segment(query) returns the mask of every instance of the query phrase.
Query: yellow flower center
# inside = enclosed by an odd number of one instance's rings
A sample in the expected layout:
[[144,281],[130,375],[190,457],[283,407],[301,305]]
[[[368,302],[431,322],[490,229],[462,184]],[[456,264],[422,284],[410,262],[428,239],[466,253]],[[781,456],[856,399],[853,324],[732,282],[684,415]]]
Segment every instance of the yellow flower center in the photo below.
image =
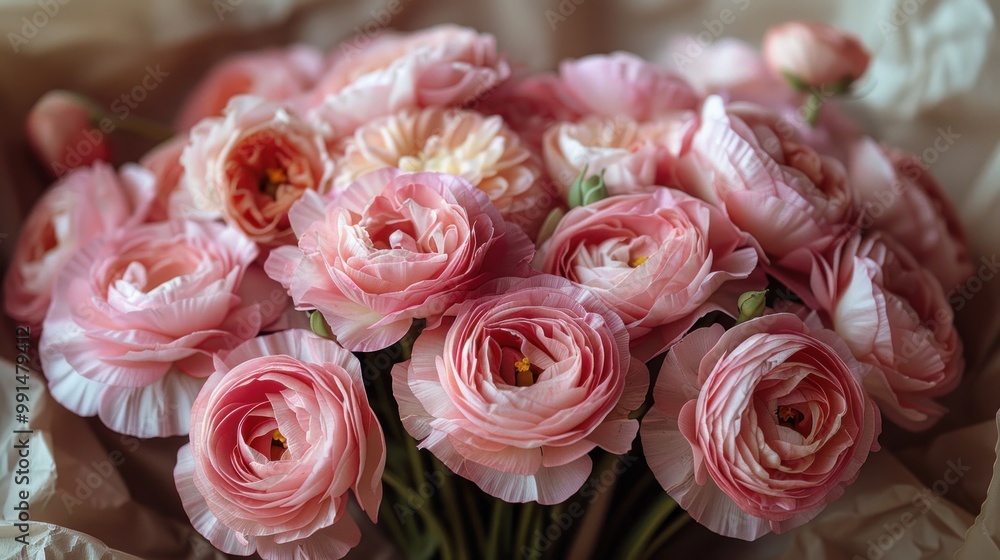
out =
[[529,357],[525,356],[521,359],[514,363],[516,375],[515,384],[520,387],[531,386],[534,382],[534,378],[530,368],[531,368]]
[[275,429],[271,435],[272,438],[270,452],[270,459],[274,461],[280,460],[288,447],[287,440],[280,432],[279,430]]
[[629,262],[629,267],[636,268],[641,265],[648,260],[648,256],[641,256],[636,258]]
[[777,417],[780,425],[786,426],[794,428],[805,419],[802,412],[790,406],[785,405],[781,405],[776,412]]
[[265,170],[265,177],[262,182],[260,191],[272,197],[276,196],[277,191],[280,186],[288,183],[288,179],[286,171],[282,168],[278,167],[270,167]]

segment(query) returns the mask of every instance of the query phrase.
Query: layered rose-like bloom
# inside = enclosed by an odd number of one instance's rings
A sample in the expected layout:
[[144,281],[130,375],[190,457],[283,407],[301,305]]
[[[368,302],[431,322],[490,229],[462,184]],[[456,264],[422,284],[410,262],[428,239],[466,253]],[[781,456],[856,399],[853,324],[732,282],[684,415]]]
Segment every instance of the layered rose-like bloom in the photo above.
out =
[[153,173],[155,181],[155,196],[146,221],[163,221],[173,217],[191,216],[195,210],[189,191],[184,185],[184,170],[180,160],[182,154],[188,143],[187,135],[178,135],[155,147],[140,159],[139,164]]
[[567,278],[590,288],[622,319],[629,333],[633,356],[645,361],[661,353],[684,334],[698,318],[713,310],[722,310],[734,316],[738,316],[737,299],[742,292],[762,289],[766,283],[762,274],[751,276],[757,266],[757,253],[748,240],[719,210],[686,194],[663,186],[650,193],[612,197],[571,210],[560,222],[552,236],[538,249],[533,265],[541,271]]
[[334,166],[319,130],[281,106],[256,97],[240,96],[232,100],[226,109],[224,117],[202,120],[191,132],[191,140],[181,156],[184,173],[183,180],[191,194],[193,204],[198,212],[220,217],[255,241],[267,244],[291,241],[291,233],[287,214],[290,207],[307,190],[326,192],[332,180]]
[[793,21],[770,28],[765,35],[762,47],[764,59],[775,74],[789,75],[809,86],[822,86],[854,81],[864,73],[869,63],[869,53],[855,37],[825,25],[801,21]]
[[18,242],[4,282],[4,307],[7,314],[18,321],[33,325],[40,325],[49,306],[56,278],[68,260],[85,244],[124,225],[136,223],[144,219],[154,194],[154,181],[151,174],[135,166],[125,166],[120,175],[104,162],[97,162],[93,166],[75,169],[49,189],[32,210],[18,236]]
[[821,155],[805,145],[793,130],[774,113],[759,106],[747,103],[733,103],[727,108],[719,96],[710,96],[704,103],[699,120],[685,140],[676,169],[678,183],[682,189],[722,208],[734,223],[756,239],[767,256],[779,260],[800,248],[821,252],[854,230],[857,224],[858,210],[842,164],[833,158]]
[[905,247],[920,263],[934,274],[946,292],[954,288],[973,274],[966,238],[956,211],[941,187],[923,163],[916,157],[894,149],[882,147],[867,137],[853,146],[849,168],[850,182],[863,206],[862,226],[869,230],[879,231],[888,234]]
[[610,195],[629,194],[648,191],[668,181],[683,133],[688,126],[690,113],[678,113],[642,124],[628,117],[586,117],[576,122],[560,123],[549,128],[543,139],[543,157],[547,170],[565,198],[578,176],[586,169],[588,174],[604,174],[604,181]]
[[457,106],[467,104],[484,95],[510,75],[509,65],[497,49],[494,37],[466,28],[449,25],[442,25],[411,34],[382,33],[361,48],[350,42],[343,43],[328,72],[313,91],[318,116],[332,125],[337,135],[348,134],[365,122],[409,108]]
[[255,552],[265,559],[341,558],[361,540],[360,530],[347,511],[350,493],[374,522],[382,496],[381,478],[386,455],[384,436],[367,399],[358,360],[342,347],[303,330],[290,330],[250,340],[215,362],[215,370],[194,402],[192,410],[191,443],[180,449],[174,477],[183,505],[196,530],[226,554],[249,555]]
[[188,96],[180,110],[177,125],[180,130],[186,130],[194,126],[202,119],[221,115],[231,98],[240,95],[251,95],[273,101],[285,101],[310,90],[322,74],[325,66],[322,53],[312,47],[297,45],[280,49],[270,49],[233,55],[216,64]]
[[647,121],[666,113],[696,109],[701,98],[685,79],[670,69],[649,62],[629,53],[618,52],[606,55],[593,55],[578,59],[563,62],[560,66],[560,76],[567,93],[567,100],[579,113],[610,117],[624,116],[639,121]]
[[619,318],[591,292],[556,276],[540,275],[529,279],[505,278],[488,287],[487,295],[463,302],[439,327],[423,331],[413,345],[412,359],[393,368],[393,389],[405,429],[454,472],[476,483],[483,491],[508,502],[561,503],[579,490],[593,468],[587,453],[598,446],[616,455],[629,452],[639,424],[627,416],[643,403],[648,384],[648,372],[642,362],[629,356],[627,331]]
[[813,306],[826,312],[834,330],[840,335],[861,362],[873,366],[874,372],[868,379],[867,387],[886,416],[898,425],[911,430],[923,429],[935,423],[947,410],[932,398],[948,393],[959,384],[964,366],[961,343],[953,324],[953,312],[938,281],[897,242],[878,233],[865,237],[855,236],[832,250],[812,272],[810,297],[815,299]]
[[857,476],[870,451],[877,450],[881,424],[878,410],[863,389],[863,368],[833,331],[811,328],[793,314],[781,313],[754,319],[726,331],[719,324],[692,332],[670,349],[653,390],[653,406],[642,420],[641,437],[647,462],[662,487],[699,523],[722,535],[751,541],[771,531],[780,533],[806,523],[840,495]]
[[433,171],[461,176],[486,194],[504,217],[520,226],[533,238],[551,209],[558,204],[558,195],[551,184],[543,181],[540,162],[498,116],[487,117],[477,112],[453,109],[430,108],[422,110],[410,110],[365,124],[341,143],[334,188],[343,189],[365,173],[387,167],[396,167],[408,172]]
[[89,166],[97,161],[110,161],[110,143],[106,135],[93,124],[89,108],[79,96],[70,92],[59,90],[54,90],[47,93],[33,105],[25,121],[25,132],[27,140],[38,159],[52,176],[60,176],[72,169]]
[[281,287],[269,280],[260,268],[251,266],[258,253],[255,245],[237,231],[216,223],[172,221],[122,228],[81,248],[60,271],[39,347],[42,365],[52,396],[65,407],[81,416],[99,415],[104,424],[115,431],[139,437],[159,437],[187,434],[190,406],[205,380],[213,371],[212,356],[219,351],[228,350],[254,336],[285,309],[288,300]]
[[292,225],[299,240],[297,247],[285,246],[272,251],[265,265],[268,274],[286,286],[299,310],[319,309],[338,341],[351,351],[374,351],[388,347],[405,335],[414,319],[427,318],[431,325],[453,304],[464,300],[468,293],[498,276],[526,274],[533,254],[533,244],[519,228],[507,224],[485,194],[458,176],[427,172],[408,174],[392,167],[366,174],[329,202],[310,192],[291,212]]

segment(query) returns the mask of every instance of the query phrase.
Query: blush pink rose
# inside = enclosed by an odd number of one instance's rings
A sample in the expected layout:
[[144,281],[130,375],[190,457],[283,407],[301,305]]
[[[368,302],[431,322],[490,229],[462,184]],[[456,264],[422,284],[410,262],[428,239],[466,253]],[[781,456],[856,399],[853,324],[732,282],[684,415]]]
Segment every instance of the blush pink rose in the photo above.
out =
[[856,191],[863,206],[863,226],[868,230],[879,231],[889,235],[901,244],[938,279],[946,292],[967,279],[973,272],[965,235],[956,211],[939,184],[923,163],[916,157],[894,149],[881,147],[871,139],[863,139],[853,146],[849,167],[850,184]]
[[917,431],[933,425],[947,410],[932,399],[950,392],[960,382],[964,365],[961,342],[954,327],[952,310],[938,281],[896,241],[878,233],[864,237],[855,236],[835,248],[813,272],[811,280],[814,306],[828,314],[831,326],[846,342],[858,360],[873,367],[874,373],[868,379],[868,390],[878,402],[885,416],[906,429]]
[[765,61],[775,74],[792,76],[810,86],[819,86],[856,81],[868,67],[870,57],[866,49],[855,37],[825,25],[801,21],[792,21],[770,28],[765,35],[762,48]]
[[778,260],[799,249],[822,251],[856,229],[858,213],[855,197],[847,181],[843,165],[832,157],[820,155],[803,143],[793,129],[786,127],[776,114],[762,107],[747,103],[734,103],[727,107],[719,96],[710,96],[704,103],[700,117],[690,131],[681,150],[676,170],[678,183],[682,189],[723,209],[736,226],[749,233],[757,240],[766,256]]
[[639,424],[628,415],[641,406],[648,388],[648,372],[643,363],[629,355],[627,331],[619,318],[591,292],[556,276],[540,275],[529,279],[505,278],[486,288],[493,294],[466,301],[438,327],[422,331],[413,346],[412,359],[393,367],[393,389],[403,424],[410,434],[454,472],[476,483],[486,493],[508,502],[561,503],[579,490],[591,472],[592,463],[587,454],[597,446],[617,455],[629,452]]
[[61,90],[52,90],[41,97],[31,108],[25,122],[26,139],[40,162],[51,176],[59,177],[76,168],[89,166],[98,161],[111,161],[111,147],[107,136],[92,122],[91,111],[85,100],[76,94]]
[[252,337],[284,311],[288,301],[281,287],[269,280],[259,267],[251,266],[257,255],[257,247],[237,231],[216,223],[173,221],[123,228],[80,249],[60,272],[39,345],[42,367],[54,400],[80,416],[98,415],[103,423],[115,431],[139,437],[161,437],[187,434],[190,405],[212,369],[213,354],[232,348]]
[[199,212],[220,217],[256,242],[267,244],[278,244],[292,240],[288,216],[289,207],[308,190],[323,192],[329,190],[333,175],[334,166],[321,134],[314,126],[302,120],[281,106],[255,97],[242,96],[233,99],[227,107],[224,117],[202,120],[191,132],[191,138],[181,157],[184,173],[183,179]]
[[552,235],[537,251],[533,264],[538,270],[566,278],[589,287],[622,319],[629,333],[633,355],[645,362],[663,352],[678,339],[701,317],[712,310],[722,310],[735,317],[738,313],[737,300],[743,292],[762,289],[767,285],[762,273],[754,275],[758,259],[755,248],[750,245],[747,235],[740,231],[717,209],[693,197],[667,187],[659,187],[650,193],[612,197],[571,210],[560,222]]
[[314,48],[302,45],[295,45],[290,47],[242,53],[225,58],[210,69],[207,75],[186,98],[179,112],[177,127],[181,130],[190,129],[202,119],[221,115],[231,98],[241,95],[251,95],[272,101],[285,101],[310,90],[321,76],[325,66],[322,53]]
[[32,210],[20,232],[14,253],[4,281],[4,308],[8,315],[18,321],[35,326],[40,325],[49,306],[57,275],[80,248],[89,242],[124,225],[141,222],[147,213],[154,194],[154,179],[149,172],[132,165],[125,166],[120,174],[102,161],[90,166],[75,169],[49,189]]
[[360,364],[350,352],[305,330],[290,330],[250,340],[215,362],[215,370],[193,404],[190,443],[180,449],[173,476],[185,510],[196,529],[224,553],[246,556],[257,552],[263,559],[339,559],[360,542],[361,532],[348,511],[350,493],[374,523],[382,497],[381,479],[386,453],[383,434],[366,396]]
[[683,77],[671,70],[646,61],[630,53],[617,52],[612,54],[593,55],[563,62],[560,66],[560,77],[568,93],[567,100],[579,113],[608,117],[624,116],[637,121],[647,121],[663,114],[696,109],[701,97]]
[[814,518],[827,504],[837,499],[855,478],[870,452],[878,450],[877,437],[882,427],[878,410],[863,389],[863,368],[833,331],[811,328],[793,314],[782,313],[756,318],[726,331],[719,324],[692,332],[669,351],[653,390],[653,406],[642,420],[641,435],[646,460],[663,489],[697,521],[718,534],[752,541],[770,532],[782,533]]
[[408,172],[433,171],[453,174],[462,177],[484,192],[505,218],[519,225],[533,239],[550,210],[558,204],[559,199],[554,187],[542,177],[541,163],[498,116],[487,116],[471,111],[433,107],[421,110],[409,110],[374,121],[361,127],[339,144],[335,188],[341,191],[365,173],[387,167],[396,167]]
[[558,123],[547,130],[543,139],[543,157],[548,173],[560,190],[563,197],[567,197],[572,185],[585,168],[588,175],[604,173],[604,181],[610,195],[630,194],[649,191],[669,180],[684,131],[690,126],[691,114],[684,112],[661,117],[649,122],[638,122],[628,117],[585,117],[575,122]]
[[506,274],[520,275],[527,273],[534,245],[518,227],[509,227],[485,194],[460,177],[428,172],[408,174],[390,167],[367,174],[328,202],[311,192],[291,210],[291,218],[299,246],[282,246],[271,253],[265,265],[268,275],[285,285],[299,310],[319,309],[339,343],[353,351],[373,351],[389,347],[405,335],[414,319],[425,318],[432,324],[449,308],[487,281]]
[[453,25],[440,25],[422,31],[406,34],[382,33],[361,48],[350,42],[343,43],[330,68],[312,93],[318,116],[332,125],[336,136],[348,134],[365,122],[408,108],[459,106],[473,102],[507,79],[511,71],[506,60],[497,50],[495,37]]

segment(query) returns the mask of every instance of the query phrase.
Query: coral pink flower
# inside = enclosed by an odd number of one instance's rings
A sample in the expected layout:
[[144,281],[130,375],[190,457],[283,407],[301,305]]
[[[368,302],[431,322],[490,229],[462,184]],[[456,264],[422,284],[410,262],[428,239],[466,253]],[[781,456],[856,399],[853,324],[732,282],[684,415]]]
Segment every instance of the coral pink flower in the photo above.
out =
[[856,236],[839,245],[813,270],[810,297],[816,300],[813,305],[827,313],[832,327],[845,341],[860,362],[873,366],[875,372],[868,380],[867,388],[879,404],[885,416],[906,429],[917,431],[933,425],[947,410],[932,399],[950,392],[961,380],[963,365],[962,345],[953,325],[953,312],[938,281],[897,242],[878,233],[866,237]]
[[180,161],[181,156],[188,142],[188,137],[184,135],[178,135],[155,147],[140,159],[139,164],[153,173],[155,180],[155,197],[146,221],[163,221],[173,217],[181,217],[188,214],[193,204],[190,200],[190,194],[184,184],[184,170]]
[[966,238],[956,211],[933,176],[918,158],[894,149],[883,148],[870,139],[864,139],[853,146],[849,167],[850,182],[863,205],[863,226],[868,230],[880,231],[889,235],[902,244],[921,264],[932,272],[947,292],[969,277],[973,269],[969,256]]
[[18,236],[18,242],[4,282],[4,306],[8,315],[17,320],[32,325],[40,325],[49,306],[56,278],[67,262],[85,244],[121,226],[137,223],[144,219],[154,195],[154,181],[152,174],[134,165],[125,166],[120,175],[102,161],[91,166],[75,169],[49,189],[32,210]]
[[509,64],[497,50],[494,37],[466,28],[449,25],[442,25],[408,34],[383,33],[361,48],[345,42],[312,95],[318,116],[332,125],[336,136],[348,134],[358,126],[375,118],[391,114],[407,108],[440,107],[464,105],[474,101],[505,80],[510,74]]
[[423,331],[414,343],[411,360],[393,368],[393,388],[405,429],[453,471],[477,484],[485,492],[508,502],[560,503],[580,489],[593,467],[587,454],[597,446],[615,454],[629,452],[639,424],[627,416],[642,405],[648,385],[648,372],[642,362],[629,356],[627,331],[619,318],[591,292],[556,276],[540,275],[529,279],[505,278],[487,287],[487,295],[463,302],[439,327]]
[[252,337],[284,311],[288,303],[281,287],[269,280],[260,268],[251,266],[257,255],[257,247],[237,231],[216,223],[173,221],[123,228],[80,249],[61,270],[45,320],[40,345],[41,362],[53,397],[62,405],[81,416],[97,415],[112,430],[139,437],[161,437],[187,434],[190,405],[212,369],[212,354],[232,348]]
[[27,140],[39,160],[52,176],[61,176],[74,168],[87,167],[98,161],[110,161],[110,143],[105,134],[93,124],[89,108],[79,96],[70,92],[53,89],[40,98],[31,109],[25,121],[25,131]]
[[642,421],[641,436],[646,459],[658,482],[695,520],[718,534],[752,541],[771,531],[781,533],[807,522],[839,496],[857,476],[870,451],[878,450],[877,439],[881,426],[878,410],[863,389],[863,368],[833,331],[811,328],[793,314],[781,313],[754,319],[726,331],[719,324],[693,332],[672,347],[662,367],[653,392],[654,404]]
[[191,132],[191,140],[181,156],[181,162],[185,170],[184,180],[198,211],[221,217],[255,241],[267,244],[278,244],[292,240],[287,213],[290,207],[307,189],[326,193],[332,180],[333,164],[321,135],[316,128],[290,113],[283,107],[255,97],[242,96],[233,99],[227,108],[224,117],[203,120]]
[[382,496],[381,480],[386,454],[383,433],[367,400],[358,359],[341,347],[304,330],[290,330],[250,340],[215,362],[215,370],[194,402],[192,410],[191,443],[180,449],[174,477],[183,505],[196,530],[225,553],[247,556],[256,552],[264,559],[310,558],[339,559],[360,542],[361,533],[348,511],[348,497],[352,492],[361,508],[375,521]]
[[751,276],[757,265],[756,249],[749,245],[747,235],[741,232],[717,209],[684,193],[661,186],[649,193],[612,197],[571,210],[560,222],[552,236],[538,249],[533,266],[544,272],[564,277],[590,288],[621,317],[629,332],[633,355],[646,362],[680,338],[701,316],[713,310],[722,310],[734,316],[738,316],[737,301],[742,292],[763,289],[766,282],[762,274]]
[[295,45],[285,48],[242,53],[228,57],[217,63],[187,97],[179,111],[177,125],[180,130],[186,130],[196,125],[202,119],[221,115],[231,98],[241,95],[251,95],[272,101],[284,101],[304,93],[313,87],[325,68],[322,53],[309,46]]
[[414,319],[425,318],[432,323],[451,306],[487,281],[506,274],[526,275],[534,246],[520,228],[508,226],[485,194],[460,177],[428,172],[408,174],[392,167],[366,174],[329,202],[311,192],[291,210],[291,218],[299,246],[282,246],[271,253],[265,265],[268,274],[288,288],[298,309],[319,309],[340,343],[352,351],[373,351],[386,348],[404,336]]
[[435,171],[461,176],[486,194],[504,217],[520,226],[533,238],[551,209],[558,203],[558,196],[553,186],[542,180],[541,164],[498,116],[488,117],[472,111],[435,108],[407,111],[374,121],[361,127],[340,145],[335,188],[343,189],[365,173],[387,167],[396,167],[408,172]]
[[710,96],[704,104],[699,121],[691,131],[681,151],[677,169],[678,182],[682,189],[722,208],[737,226],[754,236],[768,257],[780,259],[801,248],[821,252],[853,231],[856,226],[858,211],[842,165],[833,158],[818,154],[803,143],[792,128],[787,126],[772,112],[750,103],[734,103],[727,108],[718,96]]
[[770,28],[765,35],[762,48],[765,60],[775,74],[790,75],[809,86],[833,85],[842,82],[851,82],[859,78],[867,68],[870,57],[863,45],[854,37],[825,25],[800,21],[792,21]]
[[593,55],[578,59],[563,62],[560,66],[560,76],[567,92],[569,104],[580,113],[608,117],[624,116],[637,121],[647,121],[666,113],[696,109],[701,98],[685,79],[671,70],[646,61],[634,55],[622,51],[606,55]]

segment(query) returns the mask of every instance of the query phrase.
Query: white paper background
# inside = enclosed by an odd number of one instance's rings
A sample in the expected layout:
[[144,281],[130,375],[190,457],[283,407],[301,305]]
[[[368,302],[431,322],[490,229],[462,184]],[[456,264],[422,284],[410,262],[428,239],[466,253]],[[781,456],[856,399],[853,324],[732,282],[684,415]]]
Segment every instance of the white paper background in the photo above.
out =
[[[867,95],[844,106],[871,133],[918,154],[931,147],[941,128],[961,136],[948,150],[937,154],[931,166],[959,207],[977,255],[1000,254],[1000,50],[996,29],[1000,0],[720,0],[704,2],[693,0],[399,0],[402,9],[389,26],[412,29],[452,21],[494,33],[512,57],[539,69],[551,68],[564,57],[623,49],[654,58],[672,34],[738,37],[757,45],[768,25],[792,18],[830,22],[858,34],[874,54]],[[0,251],[6,263],[21,218],[42,189],[19,138],[26,109],[47,89],[61,87],[82,91],[106,105],[139,83],[151,64],[170,74],[135,111],[168,123],[181,95],[213,61],[235,50],[301,41],[328,48],[343,39],[365,39],[356,33],[395,5],[386,1],[352,2],[216,0],[215,4],[233,7],[220,18],[209,0],[47,0],[60,6],[55,16],[39,16],[39,0],[6,0],[0,8],[0,194]],[[1000,282],[987,281],[958,317],[967,344],[968,377],[948,403],[955,410],[934,432],[914,438],[886,436],[896,444],[872,458],[846,496],[808,526],[787,535],[768,537],[751,545],[721,539],[699,530],[687,530],[669,548],[671,557],[713,557],[813,559],[886,558],[1000,558],[1000,476],[996,475],[997,411],[1000,406]],[[145,442],[71,515],[56,497],[61,488],[73,492],[74,480],[120,445],[116,436],[49,403],[36,416],[39,432],[32,441],[33,467],[40,476],[48,456],[51,476],[33,479],[39,501],[32,505],[32,517],[82,532],[34,523],[36,547],[49,547],[53,557],[108,558],[110,554],[83,533],[145,558],[210,558],[213,553],[184,523],[168,478],[178,440]],[[913,500],[948,475],[949,464],[959,460],[970,469],[930,504]],[[13,388],[8,372],[0,370],[0,442],[8,431]],[[17,54],[9,47],[9,32],[20,33],[24,17],[48,20]],[[16,558],[21,552],[7,537],[11,527],[0,527],[0,558]],[[12,356],[13,329],[4,323],[3,356]],[[909,513],[915,522],[895,537],[894,527]],[[10,475],[0,476],[0,501],[10,493]],[[9,443],[0,448],[0,464],[13,464]],[[122,154],[138,149],[128,143],[117,147]],[[875,550],[880,539],[890,547]],[[373,550],[355,556],[375,557]]]

